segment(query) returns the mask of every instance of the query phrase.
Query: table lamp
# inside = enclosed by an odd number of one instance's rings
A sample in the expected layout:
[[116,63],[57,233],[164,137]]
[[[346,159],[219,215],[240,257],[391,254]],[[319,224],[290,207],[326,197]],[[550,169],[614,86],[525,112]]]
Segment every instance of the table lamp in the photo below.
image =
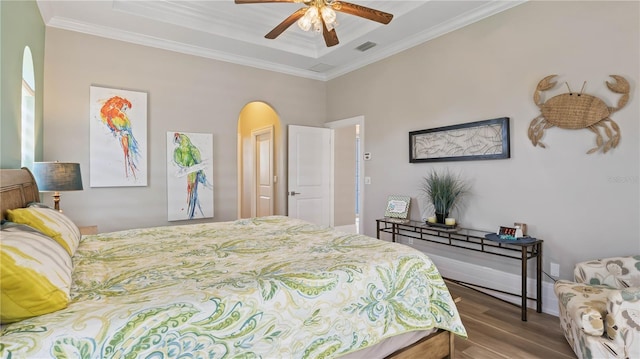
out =
[[60,191],[68,191],[83,190],[80,167],[79,163],[65,163],[57,162],[34,162],[33,167],[33,173],[37,184],[40,191],[45,192],[54,192],[53,196],[54,200],[54,206],[56,210],[60,211]]

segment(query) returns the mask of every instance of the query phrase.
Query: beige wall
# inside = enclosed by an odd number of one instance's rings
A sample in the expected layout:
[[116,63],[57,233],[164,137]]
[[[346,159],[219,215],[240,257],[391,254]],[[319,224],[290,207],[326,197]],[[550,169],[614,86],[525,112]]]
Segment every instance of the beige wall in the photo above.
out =
[[[404,194],[414,197],[411,218],[418,219],[425,215],[415,200],[422,177],[432,168],[459,170],[470,182],[473,191],[463,210],[456,214],[462,225],[480,229],[493,230],[516,221],[528,223],[530,234],[544,240],[544,269],[549,271],[549,262],[561,263],[561,277],[570,278],[574,262],[593,258],[640,253],[639,113],[640,25],[638,2],[529,2],[384,60],[330,81],[328,87],[328,117],[334,119],[363,114],[366,120],[366,143],[364,151],[372,153],[372,160],[365,162],[365,175],[371,177],[373,184],[365,186],[365,234],[375,235],[375,219],[383,216],[387,195]],[[577,90],[587,81],[585,92],[600,97],[613,107],[620,97],[607,89],[605,83],[611,74],[623,75],[630,83],[632,91],[629,103],[610,117],[621,127],[622,138],[620,145],[609,153],[585,154],[595,143],[595,135],[588,130],[547,129],[543,139],[548,149],[534,148],[527,136],[528,124],[541,113],[532,100],[538,81],[550,74],[559,74],[557,90],[544,94],[545,99],[556,93],[565,92],[564,80]],[[504,116],[511,117],[511,158],[505,160],[410,164],[408,160],[408,131],[424,129],[494,118]],[[418,246],[425,251],[467,261],[473,261],[507,271],[519,273],[519,262],[507,263],[437,246]]]
[[[80,225],[97,224],[101,232],[134,227],[176,224],[166,220],[166,131],[213,133],[215,221],[237,219],[237,129],[240,112],[247,103],[254,101],[265,101],[276,111],[281,121],[284,139],[287,124],[321,125],[326,119],[325,99],[326,87],[325,83],[183,54],[48,27],[46,33],[44,159],[78,162],[82,165],[85,191],[63,193],[61,203],[66,213]],[[149,181],[147,187],[90,188],[89,183],[89,85],[127,89],[148,92],[148,147]],[[285,162],[285,155],[277,154],[278,161]]]

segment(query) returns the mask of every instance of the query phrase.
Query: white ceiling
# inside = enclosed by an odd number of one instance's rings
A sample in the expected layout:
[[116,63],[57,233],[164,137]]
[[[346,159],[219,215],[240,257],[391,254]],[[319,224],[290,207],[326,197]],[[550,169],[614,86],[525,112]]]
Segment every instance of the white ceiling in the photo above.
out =
[[[75,1],[36,0],[46,26],[64,29],[159,48],[320,80],[331,79],[492,15],[518,5],[527,0],[505,1],[484,0],[458,1],[413,0],[409,1],[376,1],[354,0],[350,2],[391,13],[394,17],[390,24],[386,25],[338,12],[336,31],[340,44],[327,49],[321,33],[301,31],[295,24],[274,40],[265,39],[264,35],[295,11],[304,5],[291,3],[235,4],[233,0],[209,0],[205,1],[179,0],[97,0]],[[368,41],[378,44],[363,53],[355,48]]]

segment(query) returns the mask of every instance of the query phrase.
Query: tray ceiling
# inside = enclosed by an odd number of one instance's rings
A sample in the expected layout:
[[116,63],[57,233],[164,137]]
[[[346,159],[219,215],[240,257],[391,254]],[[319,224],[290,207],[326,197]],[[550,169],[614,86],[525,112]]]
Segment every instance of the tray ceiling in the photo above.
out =
[[[265,69],[313,79],[326,80],[339,76],[520,4],[524,1],[348,1],[353,3],[392,13],[394,17],[390,24],[386,25],[338,12],[336,31],[340,41],[339,45],[327,49],[321,33],[305,32],[293,25],[275,40],[264,39],[264,35],[292,13],[304,5],[288,3],[248,4],[238,5],[231,0],[210,0],[206,1],[174,0],[134,1],[128,0],[72,1],[37,0],[44,21],[47,26],[85,33],[108,38]],[[376,44],[365,51],[358,49]]]

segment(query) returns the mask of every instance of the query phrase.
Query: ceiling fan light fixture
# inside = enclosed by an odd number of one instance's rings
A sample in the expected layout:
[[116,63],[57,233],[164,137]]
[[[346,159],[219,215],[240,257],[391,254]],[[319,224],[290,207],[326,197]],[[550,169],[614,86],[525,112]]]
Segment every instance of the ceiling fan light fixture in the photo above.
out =
[[332,8],[325,6],[320,7],[313,5],[308,8],[303,16],[297,21],[298,27],[304,31],[308,31],[312,29],[316,32],[323,32],[323,26],[322,24],[323,20],[329,32],[337,25],[336,18],[336,13]]
[[326,6],[323,6],[321,10],[322,19],[323,19],[329,31],[330,31],[336,26],[337,26],[336,18],[336,14],[334,10],[330,7]]
[[313,23],[313,27],[314,31],[319,33],[322,32],[323,28],[322,27],[322,23],[318,21],[316,21]]
[[312,23],[312,19],[309,17],[305,15],[309,13],[308,11],[307,11],[304,16],[300,18],[297,22],[298,27],[304,31],[309,31],[311,27]]
[[336,12],[345,13],[387,25],[392,19],[394,15],[364,6],[351,3],[340,0],[235,0],[235,4],[274,3],[302,3],[306,6],[298,9],[265,35],[266,39],[275,39],[291,26],[295,22],[302,31],[310,31],[312,28],[316,32],[322,33],[327,47],[331,47],[340,44],[335,29],[338,24],[336,17]]
[[309,17],[312,21],[316,21],[314,20],[318,19],[318,9],[316,6],[312,6],[308,8],[305,14],[305,17]]
[[315,28],[315,24],[316,20],[318,17],[318,12],[316,7],[312,6],[307,9],[305,13],[305,14],[297,21],[298,27],[304,31],[309,31],[313,24]]

